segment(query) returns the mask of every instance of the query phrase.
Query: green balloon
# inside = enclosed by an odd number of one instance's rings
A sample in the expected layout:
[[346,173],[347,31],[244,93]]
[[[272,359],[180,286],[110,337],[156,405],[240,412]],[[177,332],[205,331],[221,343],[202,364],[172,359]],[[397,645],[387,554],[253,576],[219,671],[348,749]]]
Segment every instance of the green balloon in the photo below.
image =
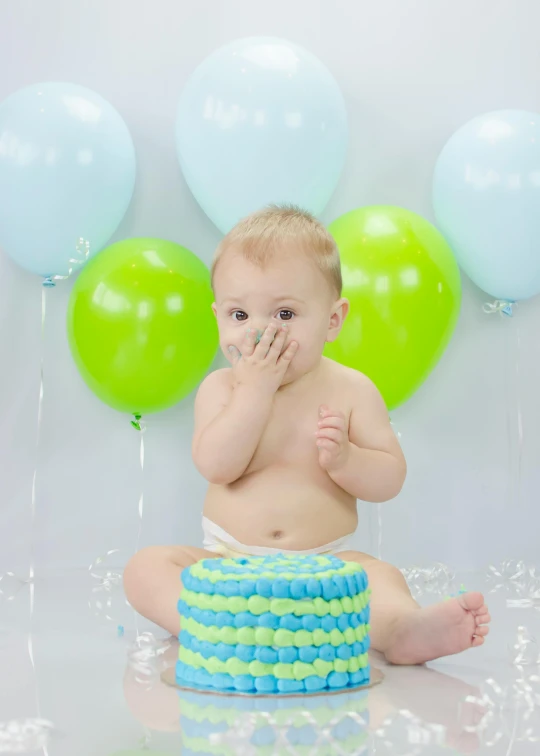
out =
[[338,340],[328,345],[324,353],[336,361],[365,373],[379,388],[389,409],[395,408],[410,398],[426,379],[440,358],[449,342],[458,319],[461,299],[461,282],[457,264],[449,246],[438,230],[422,217],[410,211],[395,206],[368,206],[346,213],[329,226],[340,250],[344,285],[344,296],[350,300],[351,308]]
[[136,238],[119,242],[108,247],[88,262],[75,283],[70,298],[67,321],[69,343],[74,360],[84,380],[100,399],[115,409],[123,412],[144,414],[161,411],[175,404],[191,392],[207,371],[215,355],[218,344],[217,326],[210,307],[213,300],[208,269],[196,255],[178,244],[158,239]]

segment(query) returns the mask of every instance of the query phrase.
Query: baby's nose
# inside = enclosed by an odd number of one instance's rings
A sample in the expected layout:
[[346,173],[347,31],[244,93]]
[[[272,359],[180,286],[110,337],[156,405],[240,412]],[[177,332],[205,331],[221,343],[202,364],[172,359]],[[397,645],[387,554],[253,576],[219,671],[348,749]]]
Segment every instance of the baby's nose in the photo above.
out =
[[[269,324],[268,322],[261,321],[254,324],[255,338],[255,342],[257,345],[260,341],[265,331]],[[277,326],[279,324],[274,320],[270,322],[274,322]]]
[[258,328],[254,329],[255,335],[255,344],[258,344],[260,341],[265,330],[257,329]]

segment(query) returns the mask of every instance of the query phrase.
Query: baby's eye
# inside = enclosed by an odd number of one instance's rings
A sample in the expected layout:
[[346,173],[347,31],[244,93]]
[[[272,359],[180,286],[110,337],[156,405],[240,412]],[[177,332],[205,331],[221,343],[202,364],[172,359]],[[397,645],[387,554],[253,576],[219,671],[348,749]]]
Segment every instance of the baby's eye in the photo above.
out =
[[243,311],[239,310],[237,310],[232,313],[232,318],[238,322],[242,322],[248,319],[248,315]]
[[284,309],[279,312],[278,316],[280,320],[285,321],[293,320],[294,314],[292,311],[287,309]]

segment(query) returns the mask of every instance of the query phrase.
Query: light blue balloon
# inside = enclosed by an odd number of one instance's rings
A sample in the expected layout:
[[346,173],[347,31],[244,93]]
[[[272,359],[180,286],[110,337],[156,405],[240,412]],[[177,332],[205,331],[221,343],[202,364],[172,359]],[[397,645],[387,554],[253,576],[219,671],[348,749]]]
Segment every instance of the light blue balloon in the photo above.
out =
[[116,110],[97,93],[75,84],[50,82],[30,86],[12,94],[0,106],[0,245],[21,267],[44,277],[66,275],[71,268],[84,262],[87,247],[91,256],[103,247],[119,225],[130,202],[134,186],[136,167],[134,146],[126,125]]
[[446,144],[437,161],[433,182],[433,205],[438,224],[451,246],[461,267],[480,288],[497,299],[512,301],[525,299],[540,293],[540,114],[515,109],[488,113],[473,119],[458,130]]
[[336,81],[324,65],[313,55],[295,44],[276,38],[255,37],[237,40],[217,50],[203,61],[189,79],[182,93],[178,109],[176,131],[177,151],[184,176],[194,196],[204,211],[224,234],[242,217],[270,203],[293,203],[317,215],[321,213],[335,189],[343,167],[347,144],[347,120],[344,100]]

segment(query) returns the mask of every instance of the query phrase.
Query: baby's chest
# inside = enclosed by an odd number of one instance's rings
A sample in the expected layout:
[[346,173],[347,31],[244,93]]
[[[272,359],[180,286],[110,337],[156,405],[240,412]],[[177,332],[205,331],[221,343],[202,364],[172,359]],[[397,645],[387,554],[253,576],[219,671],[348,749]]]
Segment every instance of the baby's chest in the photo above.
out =
[[324,404],[334,410],[339,410],[348,416],[348,409],[334,397],[332,401],[325,400],[323,396],[312,399],[307,397],[294,402],[288,401],[275,401],[272,413],[266,428],[262,436],[253,462],[259,467],[266,464],[300,462],[316,459],[316,438],[315,434],[318,429],[319,413],[320,406]]

